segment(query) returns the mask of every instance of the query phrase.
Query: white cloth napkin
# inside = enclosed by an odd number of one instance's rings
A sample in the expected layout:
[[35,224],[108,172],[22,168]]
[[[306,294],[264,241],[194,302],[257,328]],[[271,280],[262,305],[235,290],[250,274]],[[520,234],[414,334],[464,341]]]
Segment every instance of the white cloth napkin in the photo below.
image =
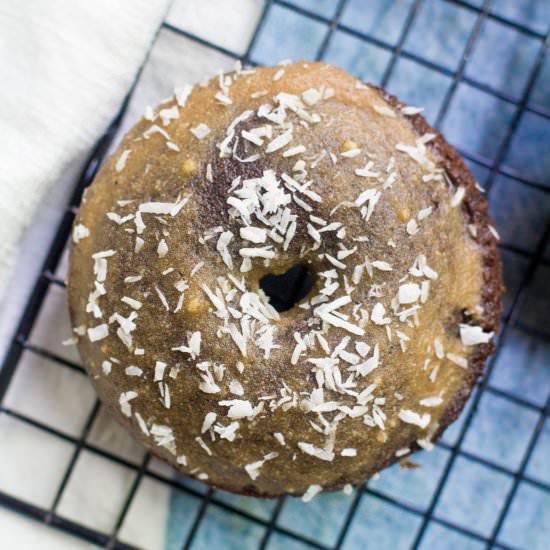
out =
[[93,145],[116,112],[146,54],[156,31],[168,8],[169,0],[96,0],[89,2],[82,0],[0,0],[0,298],[13,277],[13,269],[18,260],[20,238],[25,227],[38,216],[46,194],[56,180],[62,179],[67,170],[75,174]]
[[[3,344],[14,328],[14,311],[20,309],[30,288],[17,282],[23,270],[38,269],[43,260],[46,240],[36,232],[52,233],[55,223],[67,200],[67,193],[91,148],[116,113],[140,66],[169,5],[169,0],[23,0],[0,0],[0,320],[7,319],[10,325],[0,322],[0,359],[5,350]],[[22,520],[3,511],[0,515],[0,547],[20,549],[35,546],[31,539],[41,540],[41,548],[85,548],[72,540],[62,544],[63,537],[54,533],[21,529]],[[8,432],[13,443],[20,441],[22,456],[37,434],[30,435],[21,426]],[[160,525],[153,547],[161,547],[164,539],[163,519],[156,522]],[[25,489],[20,482],[24,477],[21,469],[14,474],[18,490]],[[165,519],[167,512],[167,500],[159,509]],[[9,287],[10,300],[1,299]],[[3,416],[0,431],[9,419]],[[35,493],[40,484],[29,484]],[[55,459],[55,454],[50,448],[50,458]],[[35,277],[24,277],[29,282]],[[33,499],[42,497],[33,493]]]

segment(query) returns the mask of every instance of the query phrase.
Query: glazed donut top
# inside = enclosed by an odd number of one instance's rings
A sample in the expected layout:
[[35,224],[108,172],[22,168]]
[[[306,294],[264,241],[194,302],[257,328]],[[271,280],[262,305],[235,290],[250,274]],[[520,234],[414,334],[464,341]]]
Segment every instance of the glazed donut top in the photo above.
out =
[[[302,62],[273,68],[239,69],[200,85],[179,89],[156,109],[150,109],[124,139],[86,193],[74,227],[69,284],[71,313],[82,358],[102,399],[151,451],[186,472],[221,488],[243,493],[271,496],[287,493],[312,495],[359,482],[420,446],[425,448],[457,414],[481,370],[499,314],[500,275],[494,231],[473,178],[452,148],[412,109],[333,66]],[[259,286],[264,275],[284,273],[299,264],[308,270],[314,285],[304,299],[287,311],[277,312]]]

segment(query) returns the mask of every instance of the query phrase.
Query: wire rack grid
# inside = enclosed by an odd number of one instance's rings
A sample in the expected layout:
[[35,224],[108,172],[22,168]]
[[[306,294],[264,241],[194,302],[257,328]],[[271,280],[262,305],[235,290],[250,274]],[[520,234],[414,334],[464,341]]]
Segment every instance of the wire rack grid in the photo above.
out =
[[[83,191],[91,182],[119,129],[140,76],[140,70],[118,113],[91,153],[79,178],[3,362],[0,372],[0,416],[6,415],[72,444],[73,450],[50,507],[40,507],[22,498],[0,491],[0,504],[55,528],[67,532],[101,547],[112,549],[136,548],[120,540],[119,533],[143,479],[151,479],[200,499],[186,535],[179,543],[180,548],[191,548],[210,506],[215,505],[225,512],[260,526],[263,530],[256,546],[261,549],[268,547],[274,535],[279,535],[302,548],[340,548],[346,545],[346,538],[365,498],[380,499],[398,514],[412,515],[418,520],[409,548],[421,548],[429,527],[435,524],[488,548],[515,548],[501,539],[502,530],[520,486],[525,483],[550,496],[550,483],[528,474],[528,465],[550,412],[550,394],[537,404],[527,397],[491,384],[491,374],[512,331],[523,331],[538,342],[550,343],[550,334],[524,323],[522,309],[539,268],[550,265],[546,253],[550,239],[550,217],[539,230],[537,241],[527,250],[513,244],[502,243],[501,249],[521,256],[526,266],[509,297],[496,352],[489,362],[486,375],[477,386],[454,441],[439,441],[436,446],[446,451],[444,465],[426,506],[422,507],[381,490],[369,483],[357,489],[347,506],[333,544],[328,545],[278,522],[285,506],[285,498],[278,499],[267,517],[260,517],[224,500],[217,491],[187,484],[180,478],[162,475],[150,467],[151,457],[146,454],[140,464],[135,464],[90,442],[88,437],[101,407],[96,400],[80,434],[76,437],[5,405],[5,398],[24,352],[44,357],[60,366],[82,372],[79,364],[32,343],[30,337],[47,293],[52,286],[64,289],[64,281],[56,275],[56,269],[67,244],[72,222]],[[550,112],[546,107],[531,101],[531,95],[542,70],[549,43],[548,35],[496,12],[489,0],[473,3],[463,0],[437,0],[467,10],[475,19],[455,69],[411,51],[406,46],[407,39],[424,0],[412,1],[397,40],[391,43],[347,25],[340,18],[350,0],[339,0],[331,17],[287,0],[265,0],[260,17],[244,56],[164,21],[159,30],[183,37],[246,64],[257,65],[252,52],[272,9],[277,7],[324,25],[326,30],[314,57],[324,59],[335,32],[342,33],[386,51],[389,57],[378,84],[387,86],[398,62],[404,58],[451,80],[434,118],[436,127],[442,126],[459,86],[464,83],[513,107],[514,111],[493,158],[471,151],[462,151],[466,159],[486,169],[485,190],[489,195],[497,178],[505,176],[525,187],[549,194],[550,188],[541,180],[524,176],[505,162],[522,118],[530,112],[548,123]],[[58,513],[58,507],[79,457],[83,450],[133,470],[136,474],[125,495],[113,528],[108,532],[90,528]],[[467,68],[486,21],[492,21],[534,40],[538,45],[538,51],[528,74],[523,91],[518,97],[469,76]],[[513,469],[463,446],[481,400],[486,394],[491,394],[532,412],[537,417],[520,460]],[[483,535],[463,523],[454,521],[436,513],[455,464],[458,460],[496,471],[510,480],[497,506],[496,517],[489,531]]]

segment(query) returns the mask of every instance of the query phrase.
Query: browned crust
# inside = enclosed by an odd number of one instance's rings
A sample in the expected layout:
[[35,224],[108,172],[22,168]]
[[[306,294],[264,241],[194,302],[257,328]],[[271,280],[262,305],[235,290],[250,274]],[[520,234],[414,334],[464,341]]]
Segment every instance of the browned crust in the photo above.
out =
[[[489,213],[488,203],[481,193],[480,189],[473,175],[455,148],[449,144],[438,130],[429,125],[423,116],[417,114],[407,117],[416,132],[420,135],[432,133],[437,136],[429,145],[433,154],[446,171],[452,183],[457,187],[462,186],[466,191],[462,205],[462,209],[467,223],[476,225],[477,231],[476,241],[480,247],[483,266],[483,278],[482,297],[483,315],[480,320],[480,325],[487,331],[499,332],[502,309],[502,293],[504,289],[502,274],[502,266],[496,237],[489,229],[494,223]],[[458,418],[477,381],[484,373],[487,358],[494,352],[495,346],[493,342],[476,346],[475,352],[470,356],[468,372],[461,389],[456,394],[440,418],[439,426],[432,440],[438,440],[447,427]],[[393,108],[400,109],[406,105],[395,96],[376,86],[372,85]],[[385,467],[399,460],[393,457],[383,466]],[[410,447],[414,450],[420,449],[416,442]]]

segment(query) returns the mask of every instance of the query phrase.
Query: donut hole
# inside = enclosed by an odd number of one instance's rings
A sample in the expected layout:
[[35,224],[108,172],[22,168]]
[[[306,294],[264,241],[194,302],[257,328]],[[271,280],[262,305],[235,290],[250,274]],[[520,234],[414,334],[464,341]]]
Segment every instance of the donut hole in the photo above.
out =
[[297,265],[292,267],[283,274],[279,275],[271,274],[265,275],[260,281],[260,286],[263,291],[268,297],[271,304],[277,311],[282,312],[289,310],[301,301],[309,292],[312,288],[314,283],[313,277],[309,270],[304,265]]

